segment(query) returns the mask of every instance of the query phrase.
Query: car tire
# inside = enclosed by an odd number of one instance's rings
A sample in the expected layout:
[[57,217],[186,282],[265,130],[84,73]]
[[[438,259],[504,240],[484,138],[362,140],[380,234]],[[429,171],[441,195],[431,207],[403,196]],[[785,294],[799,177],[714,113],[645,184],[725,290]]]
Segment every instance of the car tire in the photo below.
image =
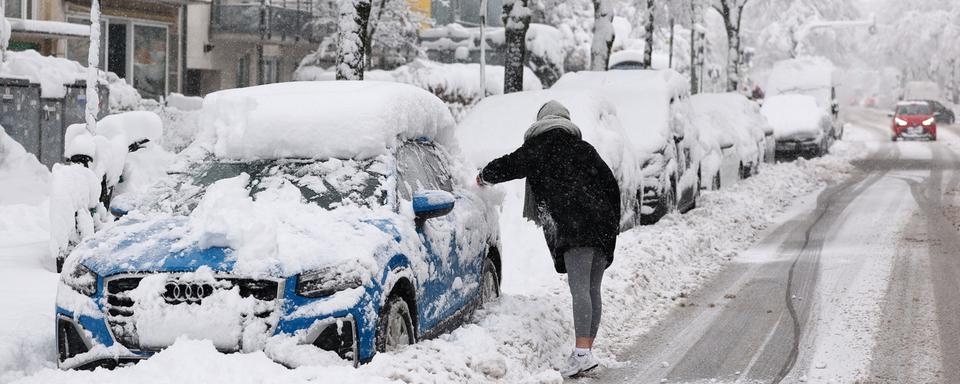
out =
[[480,302],[481,306],[497,301],[500,296],[500,277],[497,269],[493,261],[489,257],[484,260],[481,276]]
[[394,351],[405,345],[413,344],[416,340],[410,306],[401,296],[392,294],[387,300],[381,309],[376,331],[375,344],[377,352],[389,352]]

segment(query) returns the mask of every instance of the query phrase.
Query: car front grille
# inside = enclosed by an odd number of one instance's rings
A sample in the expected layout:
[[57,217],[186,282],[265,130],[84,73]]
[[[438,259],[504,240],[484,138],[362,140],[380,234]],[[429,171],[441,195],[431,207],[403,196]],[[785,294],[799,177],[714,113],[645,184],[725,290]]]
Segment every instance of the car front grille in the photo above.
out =
[[[252,297],[260,301],[269,302],[275,302],[280,296],[281,285],[278,281],[228,277],[217,278],[216,288],[213,284],[184,282],[178,280],[177,275],[173,274],[166,285],[162,295],[166,303],[172,305],[200,305],[204,299],[219,289],[231,289],[236,286],[241,297]],[[105,309],[109,326],[115,340],[125,347],[132,350],[141,350],[138,334],[134,322],[134,301],[129,293],[138,287],[143,275],[112,277],[107,279],[105,296],[106,300]],[[269,306],[269,310],[254,315],[259,318],[270,318],[277,306]],[[267,331],[271,331],[277,322],[273,322]]]

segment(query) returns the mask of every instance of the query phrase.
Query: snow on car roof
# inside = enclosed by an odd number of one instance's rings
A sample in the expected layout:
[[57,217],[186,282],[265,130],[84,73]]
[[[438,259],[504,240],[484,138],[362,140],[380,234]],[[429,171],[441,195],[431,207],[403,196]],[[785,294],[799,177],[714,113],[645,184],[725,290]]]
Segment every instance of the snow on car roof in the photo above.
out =
[[204,99],[201,117],[203,126],[208,130],[214,154],[220,158],[243,159],[274,158],[370,158],[388,152],[403,140],[428,139],[451,146],[454,121],[447,107],[435,96],[419,88],[399,83],[367,81],[319,81],[283,83],[228,90],[212,93]]
[[767,81],[766,92],[768,96],[773,96],[786,93],[794,93],[801,91],[829,88],[834,85],[834,76],[835,67],[828,59],[820,57],[802,57],[780,61],[776,63]]
[[646,153],[651,153],[660,149],[664,140],[670,136],[670,101],[689,96],[689,85],[683,76],[672,70],[657,71],[643,70],[620,70],[602,72],[579,72],[565,74],[552,88],[559,90],[576,90],[591,89],[599,91],[614,104],[627,136],[635,147]]

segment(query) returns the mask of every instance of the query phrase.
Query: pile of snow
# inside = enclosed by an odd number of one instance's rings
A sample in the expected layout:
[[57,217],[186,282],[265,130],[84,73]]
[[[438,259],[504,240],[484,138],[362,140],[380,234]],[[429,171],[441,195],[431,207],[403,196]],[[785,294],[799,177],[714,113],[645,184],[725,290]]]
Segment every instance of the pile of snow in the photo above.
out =
[[774,129],[776,140],[793,139],[798,140],[818,138],[830,127],[829,117],[818,105],[815,98],[810,96],[797,94],[785,94],[766,98],[761,111]]
[[583,140],[592,144],[617,177],[621,187],[622,227],[631,228],[636,219],[637,193],[641,184],[637,161],[628,147],[624,130],[617,115],[617,109],[599,93],[587,91],[571,91],[545,90],[488,97],[477,104],[471,112],[457,127],[457,138],[461,143],[470,143],[462,148],[464,154],[472,165],[478,168],[499,157],[514,151],[523,144],[524,133],[536,119],[537,113],[546,102],[556,100],[568,108],[573,122],[581,129]]
[[216,92],[206,97],[203,104],[202,125],[212,136],[212,150],[218,157],[241,159],[290,157],[299,158],[370,158],[396,147],[401,140],[429,137],[440,143],[447,143],[452,140],[453,120],[444,104],[432,94],[412,86],[395,83],[368,81],[356,82],[332,81],[328,82],[299,82],[275,84]]
[[[365,80],[396,82],[414,85],[435,94],[449,106],[455,118],[460,119],[467,109],[483,98],[480,80],[480,64],[462,63],[446,64],[420,59],[411,63],[389,71],[375,70],[365,72]],[[502,66],[486,65],[486,95],[503,94],[504,70]],[[301,66],[294,74],[294,79],[300,81],[335,80],[335,72],[312,66]],[[544,88],[530,68],[524,67],[524,90],[538,90]]]
[[4,128],[0,125],[0,185],[5,186],[0,189],[0,205],[19,204],[17,203],[38,204],[45,197],[49,178],[49,172],[46,167],[41,164],[34,155],[27,152],[21,145],[6,134]]
[[[66,94],[66,86],[76,82],[86,80],[87,68],[77,62],[62,58],[44,56],[33,50],[18,52],[7,52],[6,61],[0,64],[0,77],[26,79],[41,86],[41,96],[45,98],[63,98]],[[140,100],[140,96],[134,88],[114,74],[99,71],[99,83],[108,85],[110,90],[110,110],[130,110],[136,107]]]
[[55,164],[52,171],[50,190],[50,203],[49,218],[50,222],[49,255],[53,258],[68,254],[81,240],[94,234],[104,223],[108,222],[109,214],[99,200],[101,192],[101,180],[93,171],[78,164],[65,165],[61,164]]

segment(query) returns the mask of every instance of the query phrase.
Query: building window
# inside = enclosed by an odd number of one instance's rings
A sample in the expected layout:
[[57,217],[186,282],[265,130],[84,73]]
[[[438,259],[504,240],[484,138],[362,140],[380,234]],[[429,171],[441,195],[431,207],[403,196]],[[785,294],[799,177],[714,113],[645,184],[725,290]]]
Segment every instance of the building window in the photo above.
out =
[[5,6],[4,9],[4,16],[9,18],[32,19],[33,15],[33,0],[0,0],[0,1],[4,1]]
[[[88,55],[90,43],[88,39],[68,39],[66,57],[71,60],[76,61],[84,65],[88,63]],[[101,21],[100,42],[100,49],[99,68],[102,70],[107,70],[107,38],[109,30],[107,20]],[[77,24],[90,25],[89,18],[75,17],[68,17],[66,22]]]
[[249,86],[250,82],[250,55],[244,55],[239,58],[237,63],[236,76],[236,87],[240,88]]
[[134,44],[133,67],[133,86],[146,98],[158,99],[166,95],[167,86],[168,42],[167,28],[163,26],[134,25],[133,46]]
[[265,57],[263,65],[264,81],[265,84],[276,83],[280,82],[280,59],[277,57]]

